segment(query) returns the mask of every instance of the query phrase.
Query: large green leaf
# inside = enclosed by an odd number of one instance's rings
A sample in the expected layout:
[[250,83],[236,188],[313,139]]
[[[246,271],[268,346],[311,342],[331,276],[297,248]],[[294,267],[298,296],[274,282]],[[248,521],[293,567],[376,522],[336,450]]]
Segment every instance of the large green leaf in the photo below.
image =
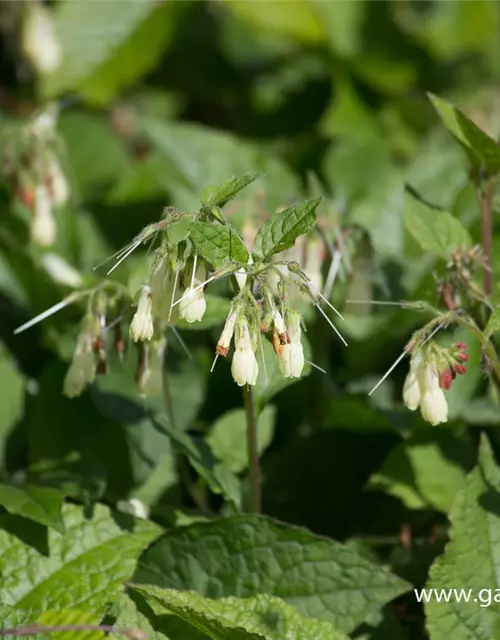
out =
[[153,148],[159,151],[165,162],[157,168],[156,180],[171,197],[174,204],[184,210],[196,210],[199,206],[199,194],[208,185],[218,184],[228,180],[229,176],[262,173],[266,175],[265,180],[249,185],[242,195],[242,201],[247,202],[253,200],[260,192],[264,204],[272,212],[290,199],[298,196],[299,192],[296,180],[287,168],[267,150],[262,150],[256,145],[225,132],[193,124],[176,122],[171,124],[151,118],[143,118],[140,122],[142,130]]
[[434,209],[414,197],[407,194],[405,201],[405,223],[408,230],[425,251],[442,258],[447,258],[455,250],[461,247],[468,248],[473,244],[470,235],[460,222],[447,212]]
[[103,104],[109,102],[122,87],[132,82],[153,65],[169,43],[174,24],[173,3],[158,3],[152,0],[140,2],[128,2],[124,0],[103,0],[93,4],[65,0],[58,4],[55,14],[55,27],[63,49],[63,63],[60,69],[46,78],[43,88],[46,96],[55,96],[71,89],[79,91],[94,103]]
[[411,509],[435,509],[448,513],[458,492],[463,486],[466,474],[473,465],[472,447],[451,432],[445,431],[438,433],[434,430],[423,433],[417,432],[416,436],[396,446],[391,452],[379,471],[370,480],[370,485],[399,498]]
[[234,229],[228,226],[201,222],[196,222],[191,225],[191,238],[195,246],[197,252],[216,269],[225,267],[232,263],[236,262],[246,265],[248,261],[248,252],[243,242]]
[[[9,638],[11,634],[6,634],[7,629],[16,630],[11,636],[22,635],[21,631],[30,629],[29,637],[38,640],[48,640],[55,636],[49,630],[42,632],[44,627],[48,628],[74,626],[91,628],[79,631],[73,630],[62,632],[58,630],[57,635],[58,640],[100,640],[105,637],[104,632],[91,627],[96,627],[100,622],[101,616],[93,612],[73,609],[65,609],[57,611],[45,611],[41,614],[35,611],[0,605],[0,630]],[[34,625],[42,627],[39,633],[34,633],[33,629]]]
[[4,442],[10,431],[22,414],[24,403],[24,387],[23,378],[4,348],[0,345],[0,378],[2,382],[0,386],[0,467],[2,466],[3,460]]
[[241,191],[256,180],[260,174],[249,174],[239,177],[234,177],[223,183],[218,185],[206,187],[202,194],[202,201],[206,206],[220,207],[224,206],[227,202],[231,200]]
[[461,112],[449,103],[435,95],[429,94],[430,99],[438,114],[446,127],[464,148],[471,160],[477,165],[485,170],[490,174],[497,174],[500,170],[500,144],[491,138],[474,123]]
[[347,640],[346,636],[336,631],[330,623],[302,617],[295,609],[278,598],[267,595],[258,595],[252,598],[244,599],[231,597],[217,600],[206,598],[195,592],[184,592],[171,589],[163,589],[149,585],[145,586],[131,585],[131,588],[140,593],[152,607],[156,614],[163,614],[167,611],[180,617],[197,629],[202,631],[215,640],[286,640],[290,638],[299,638],[303,640]]
[[353,629],[381,605],[407,590],[407,584],[383,568],[370,563],[350,549],[337,542],[316,536],[303,529],[297,528],[260,516],[236,516],[205,524],[196,524],[173,531],[157,541],[142,555],[133,582],[186,590],[195,590],[201,595],[214,598],[229,596],[248,597],[260,594],[276,595],[294,606],[304,615],[328,621],[341,631],[347,632]]
[[[500,537],[500,472],[487,439],[483,436],[480,449],[479,464],[468,477],[464,488],[459,494],[450,516],[451,524],[450,540],[443,555],[438,558],[431,568],[427,588],[438,590],[471,590],[470,601],[458,600],[451,591],[449,602],[439,602],[432,596],[425,605],[429,631],[431,640],[449,640],[450,636],[455,640],[483,640],[500,638],[499,603],[492,600],[500,591],[500,576],[498,570],[498,548],[497,541]],[[491,597],[490,606],[484,606],[488,601],[488,593]]]
[[289,0],[286,5],[279,0],[264,0],[257,4],[253,2],[240,2],[236,0],[228,0],[226,5],[239,18],[244,20],[258,30],[266,30],[287,36],[300,41],[311,42],[324,42],[325,34],[320,17],[316,15],[312,4],[304,0]]
[[53,528],[60,533],[64,533],[64,525],[61,512],[63,500],[63,493],[56,489],[39,487],[32,485],[17,486],[4,484],[0,484],[0,504],[10,513],[28,518]]
[[[246,416],[244,409],[235,409],[226,413],[216,421],[207,437],[207,441],[217,458],[225,462],[234,473],[240,473],[248,467],[247,435]],[[274,429],[275,408],[269,405],[259,414],[257,426],[257,445],[260,456],[272,441]]]
[[316,216],[315,211],[322,198],[317,198],[285,209],[276,213],[262,225],[256,236],[253,250],[255,255],[268,260],[272,255],[285,250],[293,246],[297,237],[307,233],[313,229],[316,223]]
[[85,607],[102,614],[108,604],[118,592],[121,584],[130,577],[134,570],[138,554],[160,533],[160,529],[153,523],[114,513],[101,505],[96,505],[91,518],[86,517],[82,508],[67,504],[63,511],[65,530],[65,536],[49,529],[47,537],[41,525],[13,516],[3,516],[0,520],[0,588],[3,603],[21,608],[43,611],[54,609]]

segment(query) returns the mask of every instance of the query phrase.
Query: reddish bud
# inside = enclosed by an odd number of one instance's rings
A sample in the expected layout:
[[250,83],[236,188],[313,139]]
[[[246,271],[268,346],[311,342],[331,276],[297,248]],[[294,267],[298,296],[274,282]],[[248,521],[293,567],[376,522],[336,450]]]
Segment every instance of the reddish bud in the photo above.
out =
[[21,201],[24,205],[28,207],[32,207],[34,203],[34,189],[27,187],[23,187],[25,188],[20,188],[18,192],[18,196]]
[[454,366],[454,370],[455,370],[457,374],[461,375],[465,374],[466,370],[466,369],[465,365],[456,363]]
[[468,350],[467,349],[467,344],[461,341],[459,341],[453,346],[458,349],[462,351]]
[[469,359],[468,353],[460,352],[456,354],[455,358],[459,361],[463,362],[467,362]]
[[440,387],[445,390],[449,390],[451,387],[453,380],[453,376],[451,371],[448,367],[440,373],[439,379]]

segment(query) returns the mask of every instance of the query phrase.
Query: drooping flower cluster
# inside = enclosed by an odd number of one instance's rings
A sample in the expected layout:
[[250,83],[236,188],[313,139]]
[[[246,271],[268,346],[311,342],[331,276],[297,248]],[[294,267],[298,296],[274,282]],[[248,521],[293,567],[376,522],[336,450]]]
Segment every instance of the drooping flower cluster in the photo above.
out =
[[56,118],[54,109],[50,109],[36,116],[26,125],[12,130],[5,143],[2,155],[2,171],[6,179],[12,184],[17,198],[31,212],[31,239],[33,243],[45,247],[53,246],[56,238],[57,227],[53,208],[63,207],[68,201],[70,195],[68,183],[60,164],[57,139],[55,130]]
[[413,350],[410,365],[410,370],[406,378],[403,389],[403,400],[408,409],[413,411],[420,407],[422,418],[433,425],[446,422],[448,418],[448,406],[444,391],[450,389],[451,385],[457,374],[464,374],[466,370],[464,363],[469,359],[466,350],[466,345],[462,342],[458,342],[449,349],[444,349],[433,343],[428,344],[423,348],[417,348]]

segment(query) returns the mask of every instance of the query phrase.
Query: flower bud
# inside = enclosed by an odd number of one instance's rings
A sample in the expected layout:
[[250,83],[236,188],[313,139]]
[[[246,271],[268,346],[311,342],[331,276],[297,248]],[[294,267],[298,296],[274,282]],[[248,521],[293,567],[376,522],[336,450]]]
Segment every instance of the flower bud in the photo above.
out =
[[62,60],[62,53],[61,48],[56,36],[54,26],[50,12],[40,1],[27,3],[25,19],[22,36],[22,46],[24,53],[30,60],[35,68],[42,74],[50,74],[55,72],[61,64]]
[[237,328],[237,333],[235,341],[236,348],[233,357],[231,369],[233,378],[239,386],[250,385],[255,385],[258,377],[258,365],[252,345],[248,325],[245,319],[242,319]]
[[273,321],[274,327],[280,339],[283,343],[288,342],[287,334],[284,320],[280,312],[276,308],[273,313]]
[[457,374],[462,375],[466,373],[466,369],[465,365],[459,363],[455,363],[457,364],[454,364],[454,369]]
[[34,207],[31,228],[31,239],[34,244],[47,247],[54,243],[56,235],[56,225],[52,210],[52,202],[46,185],[39,185],[35,188],[34,199]]
[[450,390],[454,377],[452,371],[448,366],[439,374],[439,384],[442,389],[446,390]]
[[225,323],[223,330],[216,346],[216,352],[226,358],[230,344],[230,343],[234,333],[237,316],[236,311],[231,311],[228,316]]
[[151,290],[148,285],[144,285],[141,290],[136,313],[135,313],[130,326],[130,334],[133,340],[136,342],[140,340],[150,340],[153,336],[154,330],[152,312],[152,301]]

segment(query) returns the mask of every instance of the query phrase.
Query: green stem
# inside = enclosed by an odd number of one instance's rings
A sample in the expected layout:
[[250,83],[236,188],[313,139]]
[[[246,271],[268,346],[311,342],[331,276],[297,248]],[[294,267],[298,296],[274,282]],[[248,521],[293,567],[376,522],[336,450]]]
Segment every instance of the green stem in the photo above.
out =
[[484,277],[484,291],[487,297],[492,293],[492,273],[491,269],[492,261],[493,205],[496,184],[492,177],[484,181],[477,189],[477,194],[481,215],[481,243],[485,260]]
[[254,396],[251,385],[246,385],[244,391],[246,417],[247,421],[247,445],[250,475],[251,495],[251,512],[256,513],[261,513],[261,474],[259,457],[257,443],[257,425]]

